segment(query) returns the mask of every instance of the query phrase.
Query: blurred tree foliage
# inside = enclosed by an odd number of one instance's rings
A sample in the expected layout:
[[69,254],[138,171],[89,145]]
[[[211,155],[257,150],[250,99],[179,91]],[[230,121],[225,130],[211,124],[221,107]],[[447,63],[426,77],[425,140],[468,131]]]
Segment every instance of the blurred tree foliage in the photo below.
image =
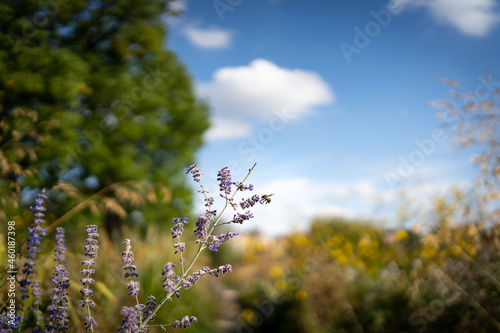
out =
[[191,192],[181,174],[184,167],[192,163],[195,151],[202,145],[202,134],[208,127],[207,107],[195,98],[190,77],[174,53],[165,48],[167,32],[165,17],[178,14],[169,8],[170,0],[28,0],[24,1],[3,1],[0,5],[0,107],[1,117],[0,148],[0,188],[2,210],[11,218],[19,213],[15,205],[21,190],[44,187],[52,188],[57,184],[61,193],[52,192],[52,200],[58,204],[50,210],[60,216],[95,193],[99,193],[99,203],[105,212],[105,220],[108,231],[120,229],[126,216],[137,204],[157,202],[156,209],[143,209],[136,220],[161,221],[168,216],[184,216],[191,203]]

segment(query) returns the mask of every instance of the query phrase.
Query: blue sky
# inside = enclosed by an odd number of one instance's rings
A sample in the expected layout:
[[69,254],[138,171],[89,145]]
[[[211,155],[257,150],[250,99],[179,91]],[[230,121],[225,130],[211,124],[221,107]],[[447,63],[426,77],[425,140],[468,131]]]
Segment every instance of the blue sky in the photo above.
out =
[[[450,144],[450,136],[440,131],[443,121],[435,118],[437,110],[428,105],[428,101],[447,99],[449,87],[439,78],[450,78],[462,83],[465,90],[474,90],[484,79],[483,68],[497,75],[500,71],[498,57],[500,53],[500,7],[497,0],[381,0],[373,1],[223,0],[219,1],[187,0],[174,3],[185,11],[180,18],[170,20],[167,47],[176,52],[193,77],[198,95],[211,105],[212,128],[206,133],[206,143],[197,156],[197,162],[203,169],[210,187],[215,190],[215,180],[208,177],[226,164],[233,169],[234,178],[242,178],[255,161],[259,163],[251,178],[258,192],[275,193],[271,206],[257,208],[254,219],[243,230],[257,228],[266,233],[277,234],[307,227],[309,221],[316,216],[335,215],[354,217],[376,218],[384,225],[394,224],[389,209],[403,183],[422,182],[422,190],[411,189],[411,196],[430,197],[435,191],[456,184],[463,186],[473,178],[478,170],[469,163],[470,151],[460,152]],[[395,174],[404,182],[392,181]]]

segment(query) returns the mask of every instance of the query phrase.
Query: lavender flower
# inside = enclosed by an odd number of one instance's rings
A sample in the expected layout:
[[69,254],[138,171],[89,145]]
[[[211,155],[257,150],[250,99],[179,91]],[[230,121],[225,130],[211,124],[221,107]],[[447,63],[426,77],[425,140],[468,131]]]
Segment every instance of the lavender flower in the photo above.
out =
[[[208,274],[214,277],[219,277],[219,274],[224,275],[227,273],[233,272],[232,271],[232,266],[229,264],[228,264],[224,266],[219,266],[219,268],[210,270],[207,271]],[[208,269],[208,267],[204,267],[204,269]]]
[[176,280],[172,279],[175,275],[174,269],[172,268],[176,267],[176,265],[170,262],[165,265],[164,266],[164,270],[162,271],[162,275],[165,276],[163,280],[163,284],[162,286],[164,290],[168,292],[167,300],[171,300],[170,294],[171,295],[175,294],[178,299],[179,295],[179,288],[176,288]]
[[170,262],[165,265],[164,266],[164,270],[162,271],[162,275],[163,275],[167,278],[171,278],[176,275],[173,269],[174,267],[178,267],[176,265]]
[[128,333],[134,331],[137,327],[138,324],[137,319],[137,315],[136,311],[134,307],[129,307],[123,306],[121,312],[123,316],[120,327],[118,330],[119,333]]
[[185,218],[173,218],[172,226],[173,225],[175,226],[171,229],[172,231],[172,235],[173,239],[180,238],[184,230],[183,228],[183,224],[187,224],[187,217],[183,217]]
[[206,275],[206,274],[209,269],[206,267],[204,268],[207,268],[207,271],[203,270],[199,270],[181,280],[181,284],[180,285],[186,290],[190,288],[199,280]]
[[[155,309],[157,305],[157,301],[155,297],[153,296],[149,296],[147,301],[143,312],[143,318],[147,318]],[[149,321],[150,322],[153,320],[156,315],[157,314],[153,314],[153,315]]]
[[61,227],[59,227],[55,229],[57,233],[55,237],[56,239],[55,244],[56,242],[56,247],[54,251],[55,259],[54,259],[58,264],[62,264],[65,260],[65,250],[67,247],[65,244],[65,239],[64,241],[65,233],[65,229]]
[[178,319],[175,323],[171,324],[172,327],[177,328],[187,328],[191,326],[191,323],[195,322],[199,322],[197,318],[193,316],[189,317],[190,316],[186,316],[182,318],[180,322]]
[[253,195],[251,198],[245,199],[240,203],[240,207],[243,209],[247,209],[254,206],[255,204],[259,202],[261,198],[260,197],[259,195]]
[[221,234],[218,236],[210,235],[209,238],[211,239],[211,243],[208,243],[208,247],[213,251],[218,251],[218,247],[223,243],[228,241],[232,238],[238,236],[239,234],[238,232],[234,233],[234,232],[229,231],[225,234]]
[[[140,289],[140,282],[136,280],[129,280],[127,287],[129,290],[128,296],[137,296],[138,293]],[[125,274],[127,274],[126,272]]]
[[206,207],[211,207],[214,203],[214,198],[212,197],[206,197],[205,200],[206,203],[205,204]]
[[40,285],[41,285],[40,281],[33,281],[31,284],[32,287],[31,292],[35,300],[33,304],[29,306],[29,309],[35,314],[36,318],[36,329],[40,329],[43,325],[44,321],[42,311],[41,313],[40,307],[42,304]]
[[144,305],[139,304],[134,307],[122,307],[121,313],[123,316],[119,330],[118,328],[118,333],[128,333],[135,332],[139,328],[140,322],[140,315],[143,309]]
[[0,313],[0,332],[3,333],[9,333],[13,332],[14,329],[19,327],[19,323],[20,317],[16,312],[15,317],[13,320],[8,316],[8,311],[3,311],[5,312]]
[[[234,210],[237,210],[239,205],[237,205],[239,204],[234,202],[234,198],[228,198],[227,201],[229,205],[231,205]],[[221,194],[221,197],[225,197],[225,196]]]
[[15,313],[13,320],[8,312],[9,311],[5,311],[1,313],[0,314],[0,332],[3,333],[9,333],[13,332],[14,329],[19,328],[20,319],[20,315],[17,313]]
[[181,287],[185,289],[186,290],[190,289],[197,281],[198,280],[193,280],[193,276],[187,276],[186,278],[181,280]]
[[24,278],[20,280],[21,300],[22,298],[21,310],[22,308],[20,323],[22,323],[24,319],[24,301],[29,298],[29,290],[32,286],[31,294],[35,298],[35,302],[28,308],[35,313],[37,320],[35,330],[38,330],[43,324],[43,318],[39,307],[41,304],[40,282],[30,280],[29,276],[34,274],[33,268],[35,264],[34,260],[39,252],[39,246],[43,236],[46,234],[46,228],[42,228],[41,224],[46,221],[42,218],[46,216],[43,212],[47,209],[43,206],[44,200],[48,198],[45,194],[45,189],[42,189],[41,193],[37,195],[35,207],[30,207],[34,217],[32,226],[28,228],[29,234],[27,241],[27,245],[28,255],[25,257],[28,259],[24,264],[22,272],[25,274]]
[[229,272],[232,272],[232,266],[228,264],[215,269],[211,269],[206,266],[181,280],[180,286],[185,289],[190,289],[196,282],[208,274],[213,277],[217,277],[221,274],[224,275]]
[[220,191],[224,192],[225,194],[224,198],[228,198],[227,197],[231,192],[231,185],[233,184],[231,180],[231,175],[230,170],[227,168],[229,167],[225,167],[219,171],[217,175],[217,181],[219,181],[219,185]]
[[216,211],[211,211],[207,210],[205,214],[200,214],[196,223],[196,227],[194,231],[195,234],[199,240],[205,240],[208,236],[208,229],[211,221],[214,216],[216,216]]
[[175,254],[176,254],[180,252],[184,252],[185,248],[185,243],[181,242],[177,242],[172,246],[176,249],[174,253]]
[[97,326],[97,322],[90,314],[90,307],[95,307],[95,302],[89,298],[93,295],[93,289],[89,288],[95,281],[90,276],[95,273],[95,269],[90,268],[96,265],[95,260],[97,256],[98,242],[97,237],[99,236],[97,226],[95,225],[87,225],[86,230],[88,237],[85,242],[88,245],[84,246],[85,255],[88,259],[81,262],[87,268],[81,269],[81,273],[85,277],[80,279],[80,281],[84,287],[80,292],[84,300],[80,300],[80,307],[87,307],[88,315],[83,318],[85,330],[93,331],[93,327]]
[[26,276],[20,281],[21,291],[21,298],[23,301],[29,297],[28,292],[29,292],[29,288],[33,282],[28,277],[34,273],[33,267],[35,266],[34,258],[35,259],[39,250],[38,246],[39,246],[43,236],[46,234],[46,228],[42,228],[41,224],[45,222],[42,218],[46,216],[43,212],[47,209],[43,206],[44,200],[48,198],[45,194],[45,189],[42,189],[42,193],[37,195],[35,208],[31,207],[31,212],[35,212],[32,226],[28,228],[29,234],[27,241],[27,247],[28,253],[27,258],[28,260],[24,263],[24,267],[22,271]]
[[245,191],[247,190],[251,191],[253,190],[253,186],[252,184],[246,185],[244,183],[240,182],[234,182],[233,184],[235,185],[237,189],[241,191]]
[[83,321],[84,329],[87,331],[93,331],[93,327],[97,327],[98,325],[97,321],[92,317],[90,316],[85,316],[83,317]]
[[54,261],[58,262],[58,265],[54,266],[54,272],[52,275],[52,284],[55,286],[51,289],[54,294],[48,297],[52,300],[52,305],[48,306],[49,316],[47,319],[46,331],[50,332],[63,332],[68,330],[66,324],[70,321],[66,318],[69,316],[68,307],[68,293],[66,290],[70,287],[69,273],[63,263],[65,260],[65,252],[66,246],[64,242],[64,236],[65,230],[61,227],[56,228],[57,233],[56,238],[56,247],[54,251],[55,257]]
[[233,220],[229,222],[243,224],[244,221],[249,220],[249,219],[254,217],[252,213],[249,211],[248,211],[243,214],[239,213],[237,213],[233,216]]
[[122,254],[122,262],[126,263],[123,268],[124,274],[124,278],[129,280],[127,288],[129,289],[128,296],[137,296],[138,292],[140,288],[140,282],[134,279],[138,278],[138,273],[135,272],[137,266],[131,264],[134,260],[134,255],[131,249],[131,241],[127,238],[123,244],[127,248]]
[[[181,235],[184,230],[182,225],[187,224],[187,217],[183,217],[185,218],[173,218],[173,222],[171,223],[175,226],[171,229],[172,231],[172,235],[173,239],[180,239]],[[174,255],[175,254],[181,253],[180,263],[182,264],[183,262],[187,261],[186,259],[182,257],[182,253],[184,252],[185,248],[185,243],[178,241],[176,241],[176,242],[173,246],[175,249]]]
[[194,164],[190,166],[185,168],[186,172],[186,174],[191,173],[192,173],[194,181],[199,183],[201,182],[201,178],[202,173],[200,173],[201,170],[202,169],[198,168],[196,164]]

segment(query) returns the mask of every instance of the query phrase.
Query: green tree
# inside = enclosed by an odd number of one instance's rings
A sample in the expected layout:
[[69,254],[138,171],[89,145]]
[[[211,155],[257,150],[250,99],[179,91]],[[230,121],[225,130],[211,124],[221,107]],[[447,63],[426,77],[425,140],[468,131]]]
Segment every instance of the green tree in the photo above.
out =
[[[30,178],[28,174],[10,174],[0,180],[2,193],[18,191],[29,186],[50,188],[64,180],[65,189],[72,188],[74,196],[68,195],[57,203],[61,214],[68,210],[80,200],[96,193],[102,193],[107,231],[120,229],[123,224],[123,212],[129,212],[133,208],[130,203],[141,203],[132,194],[140,186],[132,181],[147,181],[151,184],[162,184],[168,188],[168,193],[157,186],[143,197],[158,197],[170,203],[143,211],[147,220],[184,215],[191,204],[191,193],[183,177],[179,177],[183,168],[193,162],[195,151],[202,145],[202,134],[208,127],[207,107],[196,99],[189,74],[173,52],[165,48],[167,29],[165,17],[178,14],[170,9],[170,0],[106,0],[102,1],[82,0],[27,0],[1,2],[0,9],[0,109],[3,124],[0,140],[3,158],[12,160],[14,149],[36,145],[37,149],[31,158],[13,158],[22,170],[32,168],[39,171],[38,176]],[[20,109],[33,110],[37,116],[32,123],[34,128],[16,128]],[[16,145],[12,144],[12,132],[24,131],[16,137]],[[22,184],[16,188],[8,189],[14,179]],[[2,175],[7,174],[3,163]],[[45,136],[36,136],[37,131]]]

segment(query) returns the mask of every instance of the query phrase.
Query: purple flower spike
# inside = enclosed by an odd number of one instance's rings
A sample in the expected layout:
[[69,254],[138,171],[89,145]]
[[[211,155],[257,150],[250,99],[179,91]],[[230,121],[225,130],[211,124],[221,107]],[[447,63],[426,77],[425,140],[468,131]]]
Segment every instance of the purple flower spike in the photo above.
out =
[[198,168],[196,164],[194,164],[190,166],[185,168],[186,172],[186,174],[191,173],[192,173],[194,181],[199,183],[201,182],[201,178],[200,178],[202,174],[200,168]]
[[183,225],[186,224],[187,224],[187,217],[183,217],[185,218],[173,218],[172,226],[173,225],[175,226],[171,229],[172,231],[172,235],[173,239],[180,238],[184,230]]
[[205,206],[207,207],[211,207],[214,203],[214,198],[212,197],[208,197],[204,200],[206,201]]
[[219,171],[217,175],[217,181],[219,181],[219,185],[220,191],[225,193],[225,199],[231,192],[231,186],[233,183],[231,180],[231,175],[230,170],[227,168],[229,167],[225,167]]
[[171,324],[172,327],[177,328],[187,328],[191,326],[191,323],[195,322],[199,322],[197,318],[193,316],[189,317],[190,316],[186,316],[182,318],[180,322],[178,319],[175,323]]
[[212,219],[216,214],[216,211],[208,211],[207,209],[206,214],[200,214],[196,223],[196,228],[194,231],[195,234],[199,240],[205,240],[208,236],[208,230],[210,223]]
[[[169,295],[175,294],[177,298],[178,296],[179,298],[179,288],[175,287],[177,279],[173,279],[174,276],[176,276],[175,272],[173,268],[177,266],[176,265],[170,262],[165,265],[164,266],[164,270],[161,272],[164,277],[162,286],[164,290],[168,292]],[[171,300],[171,296],[166,299]]]
[[236,233],[229,231],[225,234],[222,234],[218,236],[213,236],[212,234],[209,238],[213,241],[212,242],[208,244],[210,250],[214,251],[218,251],[218,247],[223,243],[229,241],[232,237],[237,237],[239,233],[236,232]]
[[97,327],[98,325],[97,321],[92,317],[86,316],[83,319],[84,329],[88,331],[92,330],[92,327]]
[[176,265],[170,262],[164,265],[164,270],[162,271],[162,275],[163,275],[167,278],[171,278],[175,276],[175,273],[173,269],[174,267],[178,267]]
[[219,277],[219,274],[224,275],[227,273],[232,272],[232,266],[229,264],[228,264],[224,266],[220,266],[219,268],[210,270],[208,273],[212,276],[215,277]]
[[175,254],[176,254],[180,252],[184,252],[185,248],[185,243],[181,242],[177,242],[172,246],[176,249],[174,253]]
[[123,268],[124,274],[124,278],[129,280],[127,287],[129,290],[128,296],[136,296],[140,289],[140,282],[134,279],[138,278],[138,274],[136,272],[137,266],[131,264],[134,260],[134,255],[131,249],[131,241],[127,238],[123,244],[127,249],[122,253],[122,262],[126,263]]
[[249,211],[247,211],[247,212],[243,214],[239,213],[235,214],[232,221],[230,222],[236,223],[243,224],[244,221],[249,220],[249,219],[254,217],[252,213]]
[[[84,299],[80,301],[80,307],[87,307],[90,314],[90,307],[95,307],[95,302],[89,298],[93,295],[93,289],[89,288],[96,282],[90,276],[95,273],[95,270],[89,267],[96,265],[95,260],[97,256],[98,242],[97,238],[99,237],[98,230],[96,225],[88,225],[86,228],[88,238],[84,241],[88,244],[84,247],[85,255],[88,259],[81,262],[87,267],[81,270],[81,274],[85,276],[79,280],[84,287],[79,291]],[[90,316],[86,316],[84,319],[84,329],[92,331],[94,326],[98,326],[96,320]]]
[[35,208],[30,207],[34,217],[32,226],[28,228],[29,234],[27,241],[27,247],[28,253],[27,258],[28,260],[24,263],[24,267],[22,271],[26,276],[20,281],[21,299],[24,300],[28,298],[29,288],[34,282],[29,279],[30,275],[34,274],[33,268],[35,265],[34,259],[35,259],[39,250],[38,246],[39,246],[42,239],[45,234],[47,229],[42,227],[41,224],[45,222],[44,218],[46,209],[43,205],[44,201],[47,197],[45,194],[46,189],[42,189],[41,193],[37,195]]
[[[143,318],[147,318],[155,309],[157,305],[157,301],[155,297],[153,296],[149,296],[147,301],[143,312]],[[153,320],[156,315],[155,313],[150,320],[150,321],[154,321]]]
[[246,185],[241,182],[234,182],[234,185],[239,189],[237,190],[243,191],[247,191],[247,190],[251,191],[253,190],[253,186],[252,184]]
[[129,307],[123,306],[122,309],[121,313],[123,316],[120,327],[118,330],[119,333],[123,333],[134,332],[139,326],[139,314],[136,308],[134,307]]
[[254,206],[255,204],[259,202],[261,198],[260,197],[259,195],[253,195],[252,197],[242,201],[239,206],[243,209],[247,209]]
[[51,289],[54,294],[48,297],[53,303],[46,308],[49,310],[50,315],[47,319],[47,323],[46,327],[47,331],[63,332],[70,330],[67,326],[69,314],[68,307],[69,302],[67,298],[68,294],[67,290],[70,286],[69,273],[63,263],[65,260],[65,252],[66,246],[64,242],[64,237],[65,229],[61,227],[56,228],[57,233],[56,238],[56,247],[54,251],[55,257],[55,261],[59,263],[54,268],[54,272],[52,275],[52,284],[55,286]]

